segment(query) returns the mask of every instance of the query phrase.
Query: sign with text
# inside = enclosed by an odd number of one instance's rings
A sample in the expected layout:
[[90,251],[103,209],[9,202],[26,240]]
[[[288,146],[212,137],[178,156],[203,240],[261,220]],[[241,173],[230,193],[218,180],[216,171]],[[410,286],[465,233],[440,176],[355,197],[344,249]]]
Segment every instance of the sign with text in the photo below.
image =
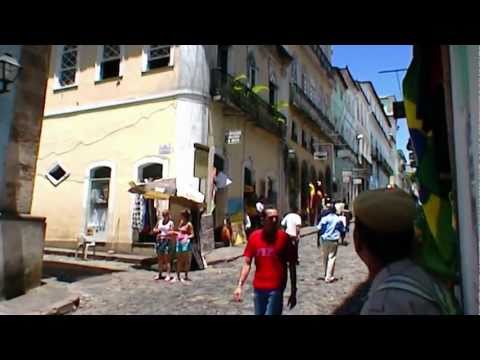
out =
[[242,132],[241,130],[231,130],[227,132],[225,137],[226,139],[226,143],[230,145],[236,144],[240,144],[241,140]]
[[324,161],[328,160],[328,152],[326,151],[318,151],[314,153],[314,160],[323,161]]
[[353,184],[356,185],[361,185],[362,183],[362,179],[358,178],[357,178],[353,180]]
[[159,155],[168,155],[172,153],[173,152],[172,145],[170,144],[161,144],[159,148]]

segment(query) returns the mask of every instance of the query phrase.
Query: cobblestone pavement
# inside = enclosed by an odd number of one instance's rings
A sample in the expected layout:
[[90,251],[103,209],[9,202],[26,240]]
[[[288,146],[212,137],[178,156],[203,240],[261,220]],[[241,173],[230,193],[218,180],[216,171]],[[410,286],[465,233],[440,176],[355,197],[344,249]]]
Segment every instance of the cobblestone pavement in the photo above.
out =
[[[102,315],[137,315],[141,314],[150,315],[163,314],[178,315],[248,315],[253,314],[252,272],[246,285],[243,303],[236,303],[231,298],[241,270],[242,258],[232,262],[209,267],[208,269],[191,273],[192,283],[168,283],[154,281],[155,272],[151,271],[130,269],[124,272],[115,273],[88,278],[73,283],[69,286],[82,294],[79,308],[73,315],[85,315],[89,314]],[[335,276],[340,280],[329,285],[318,279],[322,273],[320,251],[316,246],[316,235],[310,235],[301,239],[300,248],[300,265],[298,269],[298,305],[292,310],[285,310],[284,315],[324,315],[331,314],[356,286],[366,279],[367,269],[355,254],[351,237],[347,237],[348,246],[339,246]],[[289,286],[285,293],[285,305],[289,295]]]

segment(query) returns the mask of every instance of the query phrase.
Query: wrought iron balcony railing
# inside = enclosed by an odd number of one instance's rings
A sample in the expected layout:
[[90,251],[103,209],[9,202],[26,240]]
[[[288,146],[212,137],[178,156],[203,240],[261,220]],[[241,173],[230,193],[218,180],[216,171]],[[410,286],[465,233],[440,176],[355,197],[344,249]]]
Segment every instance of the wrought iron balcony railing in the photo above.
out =
[[335,145],[344,145],[341,136],[336,131],[333,123],[328,116],[326,109],[322,109],[309,98],[304,91],[304,90],[294,83],[291,83],[290,88],[290,103],[312,120],[320,129],[324,134],[330,138]]
[[233,105],[250,116],[257,126],[278,136],[283,138],[285,131],[286,117],[258,95],[255,93],[246,85],[232,76],[224,72],[220,69],[212,69],[211,74],[211,93],[213,97],[220,96],[222,101],[229,105]]
[[327,72],[328,76],[333,76],[332,70],[332,66],[326,55],[324,53],[320,45],[309,45],[317,57],[321,64],[325,69]]

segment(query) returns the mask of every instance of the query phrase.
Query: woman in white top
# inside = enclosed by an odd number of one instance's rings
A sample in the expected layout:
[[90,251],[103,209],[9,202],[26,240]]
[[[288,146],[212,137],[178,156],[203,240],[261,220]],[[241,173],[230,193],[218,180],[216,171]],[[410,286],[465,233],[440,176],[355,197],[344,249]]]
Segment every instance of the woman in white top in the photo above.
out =
[[[158,221],[156,226],[153,231],[156,236],[156,250],[158,258],[159,273],[155,278],[155,280],[163,280],[169,281],[174,278],[170,276],[171,268],[171,255],[173,248],[170,240],[172,237],[174,226],[174,222],[170,219],[170,215],[168,210],[164,210],[162,213],[162,219]],[[167,272],[167,276],[163,278],[162,273],[164,270]]]

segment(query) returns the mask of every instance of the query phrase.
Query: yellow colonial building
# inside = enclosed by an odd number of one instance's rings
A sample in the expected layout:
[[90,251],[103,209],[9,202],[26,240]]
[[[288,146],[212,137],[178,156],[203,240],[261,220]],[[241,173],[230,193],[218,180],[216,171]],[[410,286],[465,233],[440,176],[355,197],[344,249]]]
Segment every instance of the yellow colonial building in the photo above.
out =
[[46,246],[75,247],[78,235],[95,228],[97,241],[116,252],[131,252],[152,244],[153,238],[148,235],[148,227],[166,205],[160,201],[151,203],[139,214],[139,197],[128,192],[131,182],[143,183],[159,179],[175,179],[177,189],[187,189],[202,195],[205,203],[202,219],[196,225],[204,249],[213,248],[213,229],[220,227],[228,216],[232,219],[236,240],[244,241],[243,218],[245,210],[250,211],[259,196],[264,196],[266,205],[276,206],[284,214],[292,205],[303,206],[307,189],[305,182],[321,179],[329,186],[332,158],[315,159],[314,154],[332,145],[334,139],[328,124],[328,105],[333,79],[329,76],[330,46],[321,45],[59,45],[52,47],[52,53],[32,212],[47,217]]
[[175,178],[178,186],[206,191],[206,174],[201,178],[194,176],[197,149],[203,150],[207,142],[209,92],[208,79],[209,73],[203,46],[143,45],[61,45],[52,47],[50,70],[36,179],[32,212],[47,217],[47,246],[75,247],[77,235],[92,227],[96,230],[97,241],[103,242],[106,248],[118,251],[132,251],[134,244],[148,239],[142,239],[132,223],[136,195],[128,193],[129,181],[142,182],[146,179]]

